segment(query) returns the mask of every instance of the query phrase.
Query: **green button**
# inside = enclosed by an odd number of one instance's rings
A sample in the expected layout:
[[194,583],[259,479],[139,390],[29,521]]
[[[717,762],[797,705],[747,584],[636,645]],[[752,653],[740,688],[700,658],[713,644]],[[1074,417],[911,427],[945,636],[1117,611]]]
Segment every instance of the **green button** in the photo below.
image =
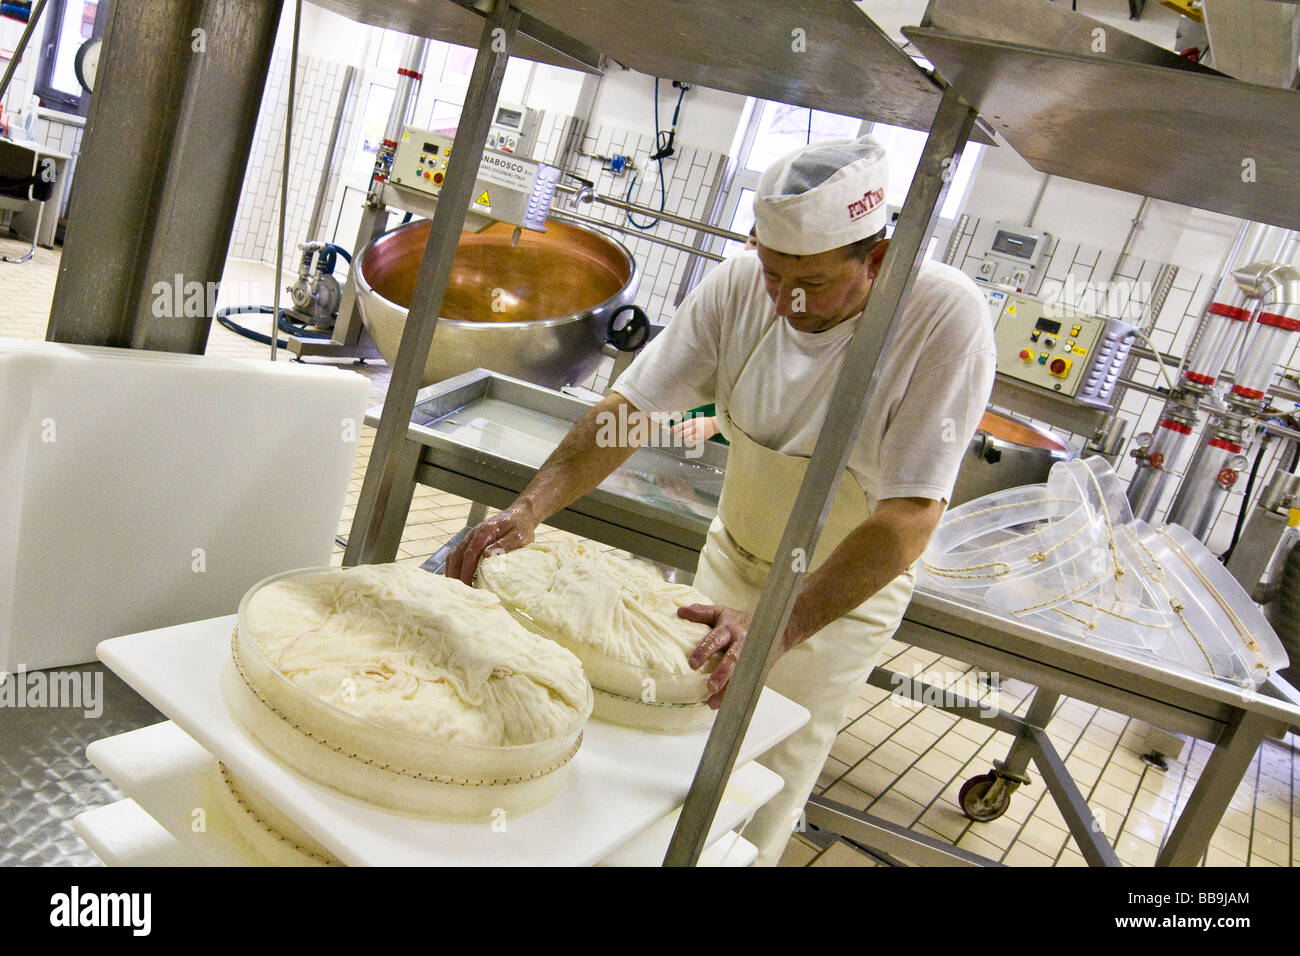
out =
[[1047,357],[1044,353],[1043,355],[1039,355],[1038,360],[1038,364],[1047,364]]

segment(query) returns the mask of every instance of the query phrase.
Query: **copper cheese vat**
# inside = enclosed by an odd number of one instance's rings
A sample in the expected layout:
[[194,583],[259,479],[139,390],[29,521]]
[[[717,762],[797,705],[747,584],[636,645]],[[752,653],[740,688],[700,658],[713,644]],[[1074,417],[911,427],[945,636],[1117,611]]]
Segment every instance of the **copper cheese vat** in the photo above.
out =
[[[513,226],[499,222],[478,233],[462,232],[422,384],[429,385],[481,367],[554,388],[586,380],[599,364],[612,317],[630,308],[639,278],[635,262],[623,244],[582,226],[549,221],[545,234],[524,230],[512,246]],[[393,365],[432,224],[426,219],[395,228],[373,240],[356,258],[357,300],[363,322],[381,355]]]

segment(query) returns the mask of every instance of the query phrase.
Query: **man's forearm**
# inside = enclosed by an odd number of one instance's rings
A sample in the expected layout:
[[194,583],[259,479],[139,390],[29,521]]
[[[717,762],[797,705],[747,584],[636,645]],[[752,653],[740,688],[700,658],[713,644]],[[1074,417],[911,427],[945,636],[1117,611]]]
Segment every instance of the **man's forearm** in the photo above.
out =
[[[646,429],[620,428],[618,424],[635,422],[641,413],[621,395],[612,392],[584,415],[545,462],[515,501],[514,506],[526,509],[531,517],[540,523],[594,489],[635,451],[637,446],[628,444],[629,433],[649,434]],[[620,416],[620,405],[626,405],[627,411]]]
[[786,630],[787,649],[807,639],[833,621],[848,613],[882,589],[912,564],[923,552],[942,510],[940,503],[910,504],[918,499],[894,499],[888,501],[841,542],[822,565],[805,579]]

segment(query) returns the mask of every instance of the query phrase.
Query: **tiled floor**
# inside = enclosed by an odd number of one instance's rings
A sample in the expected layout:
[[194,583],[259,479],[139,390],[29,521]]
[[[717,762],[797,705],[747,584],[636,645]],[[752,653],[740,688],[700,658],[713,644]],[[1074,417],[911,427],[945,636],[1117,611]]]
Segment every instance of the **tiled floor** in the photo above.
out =
[[[1077,866],[1085,864],[1059,813],[1039,782],[1017,791],[1005,816],[989,823],[973,823],[957,810],[956,793],[965,779],[990,770],[992,760],[1004,756],[1011,738],[929,708],[913,709],[900,699],[865,685],[818,782],[819,793],[1013,866]],[[1180,758],[1162,773],[1140,761],[1145,729],[1137,720],[1067,698],[1059,704],[1048,731],[1123,863],[1149,866],[1204,767],[1212,747],[1202,741],[1188,741]],[[1289,866],[1300,862],[1300,745],[1294,735],[1262,746],[1212,840],[1205,866]],[[58,253],[41,249],[32,263],[0,267],[0,336],[43,339],[58,265]],[[417,489],[398,557],[403,562],[419,563],[465,523],[469,502],[422,487]],[[796,833],[781,863],[785,866],[877,866],[870,856],[840,839],[826,848]],[[967,665],[892,642],[881,664],[908,674],[918,665],[927,673],[968,673]],[[268,301],[273,282],[269,267],[232,261],[223,284]],[[265,358],[269,350],[214,325],[207,350],[212,354]],[[338,533],[347,536],[375,434],[365,429]],[[1006,680],[999,691],[1001,707],[1024,714],[1031,687]],[[376,403],[381,400],[390,374],[384,365],[358,368],[370,378]]]

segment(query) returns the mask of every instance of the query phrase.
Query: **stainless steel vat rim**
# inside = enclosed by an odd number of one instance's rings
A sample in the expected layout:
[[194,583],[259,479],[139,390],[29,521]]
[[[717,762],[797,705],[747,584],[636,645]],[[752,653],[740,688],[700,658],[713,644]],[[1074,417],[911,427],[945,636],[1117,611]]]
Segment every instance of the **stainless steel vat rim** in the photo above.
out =
[[1036,170],[1232,216],[1291,228],[1300,226],[1300,195],[1293,186],[1300,173],[1300,158],[1292,146],[1300,137],[1300,93],[1238,81],[1234,79],[970,37],[930,29],[904,28],[904,33],[931,59],[939,72],[1001,132],[1015,150]]
[[[608,308],[629,288],[636,288],[639,280],[639,267],[636,260],[624,244],[616,239],[579,224],[557,221],[558,224],[588,232],[607,240],[619,249],[626,258],[630,268],[629,277],[616,294],[591,307],[564,315],[525,321],[486,322],[438,317],[439,324],[446,323],[454,327],[509,330],[551,327],[568,323]],[[356,282],[361,291],[379,298],[394,308],[409,312],[409,307],[403,307],[381,295],[367,282],[360,264],[369,251],[380,242],[402,230],[423,224],[424,220],[401,225],[377,237],[365,246],[355,257]]]

